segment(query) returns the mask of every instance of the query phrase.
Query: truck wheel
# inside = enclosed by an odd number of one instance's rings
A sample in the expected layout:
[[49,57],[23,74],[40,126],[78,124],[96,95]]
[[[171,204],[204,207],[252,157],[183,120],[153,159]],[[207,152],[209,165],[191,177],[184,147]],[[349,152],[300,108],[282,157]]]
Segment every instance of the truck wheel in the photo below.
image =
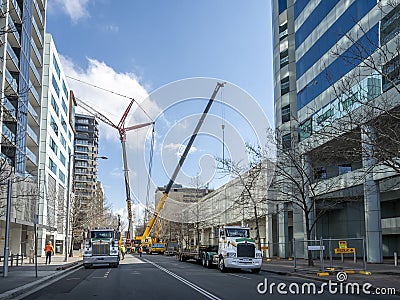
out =
[[254,268],[256,269],[251,269],[251,272],[257,274],[261,271],[261,268]]
[[203,254],[202,259],[201,263],[202,261],[202,266],[205,267],[206,267],[206,262],[207,258],[206,260],[206,254]]
[[208,259],[206,259],[205,266],[207,268],[211,268],[212,264],[210,260]]
[[221,256],[220,260],[219,258],[218,267],[221,272],[227,272],[227,269],[224,264],[224,260]]

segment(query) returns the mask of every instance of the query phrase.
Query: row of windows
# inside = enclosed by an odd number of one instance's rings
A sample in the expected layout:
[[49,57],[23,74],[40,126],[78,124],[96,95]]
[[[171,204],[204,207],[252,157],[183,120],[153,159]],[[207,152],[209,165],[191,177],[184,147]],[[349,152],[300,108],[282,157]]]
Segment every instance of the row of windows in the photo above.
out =
[[[356,63],[361,61],[365,58],[369,56],[375,51],[378,44],[378,25],[375,25],[372,29],[365,34],[354,44],[341,55],[332,63],[300,90],[297,94],[297,101],[299,110],[305,106],[345,75],[353,69]],[[297,68],[297,62],[296,64],[296,70]]]
[[314,133],[329,125],[329,122],[344,116],[361,105],[361,103],[365,103],[377,97],[382,93],[381,80],[377,74],[365,78],[356,85],[351,88],[348,92],[341,97],[336,99],[315,113],[309,118],[300,124],[299,129],[299,140],[302,141],[310,136]]
[[[308,50],[301,58],[297,60],[296,67],[296,77],[299,78],[309,69],[326,53],[353,27],[356,25],[356,22],[369,12],[373,5],[365,5],[365,1],[355,1],[326,31]],[[322,1],[321,3],[314,11],[299,30],[295,32],[296,48],[303,42],[321,21],[315,22],[327,16],[321,12],[321,7],[325,8],[327,14],[334,5],[335,1]],[[304,33],[302,29],[308,29]]]
[[57,166],[50,157],[49,160],[49,168],[53,173],[57,175]]

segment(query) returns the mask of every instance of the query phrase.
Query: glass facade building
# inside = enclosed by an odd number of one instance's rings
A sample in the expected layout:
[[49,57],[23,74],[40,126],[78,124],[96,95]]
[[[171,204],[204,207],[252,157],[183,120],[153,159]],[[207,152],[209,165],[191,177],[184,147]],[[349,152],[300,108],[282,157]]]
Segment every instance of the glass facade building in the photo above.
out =
[[[364,158],[369,155],[366,136],[374,134],[382,122],[380,112],[370,123],[379,124],[372,128],[361,122],[350,129],[340,129],[342,133],[327,138],[326,131],[335,129],[347,118],[361,112],[372,103],[378,107],[385,105],[385,111],[396,112],[400,100],[393,87],[400,82],[399,56],[395,49],[398,44],[400,27],[400,6],[397,2],[370,0],[361,1],[353,0],[274,0],[273,5],[275,124],[282,149],[303,149],[304,156],[311,159],[315,182],[323,181],[332,184],[332,190],[317,195],[322,198],[337,199],[343,202],[340,209],[328,211],[316,225],[315,236],[344,237],[365,237],[369,262],[382,262],[382,257],[387,256],[400,247],[400,231],[397,225],[400,220],[399,199],[387,186],[389,181],[396,188],[394,172],[369,173],[357,181],[357,174],[375,166]],[[304,238],[304,225],[299,217],[297,221],[294,210],[288,216],[277,216],[279,242],[285,243],[294,238]],[[323,149],[334,149],[335,154],[325,155],[326,159],[314,164],[312,160]],[[347,137],[349,142],[340,141],[339,136]],[[387,149],[398,147],[387,143]],[[390,105],[383,102],[390,98]],[[286,254],[283,249],[282,256]]]

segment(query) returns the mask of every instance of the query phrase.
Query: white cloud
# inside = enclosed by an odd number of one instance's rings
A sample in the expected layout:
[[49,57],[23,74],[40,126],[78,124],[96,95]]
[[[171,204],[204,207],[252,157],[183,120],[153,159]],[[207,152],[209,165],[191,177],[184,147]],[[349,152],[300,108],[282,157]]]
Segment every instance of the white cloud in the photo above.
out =
[[60,10],[71,18],[71,19],[75,24],[79,19],[90,16],[89,15],[89,13],[87,9],[88,4],[90,0],[52,0],[54,1],[49,1],[48,5],[48,9],[51,11],[56,11]]
[[[64,56],[60,55],[61,62],[64,72],[66,75],[79,80],[79,81],[68,78],[69,87],[73,90],[75,97],[82,100],[117,125],[131,100],[116,94],[117,93],[123,95],[134,98],[139,103],[150,96],[141,84],[135,74],[131,73],[119,73],[105,63],[88,57],[88,65],[85,70],[73,63],[75,62]],[[125,122],[126,127],[150,121],[134,104]],[[100,121],[100,133],[107,139],[119,143],[119,138],[118,131],[114,128]],[[76,112],[87,114],[89,113],[78,106]],[[139,130],[143,136],[143,140],[147,130]],[[157,105],[153,104],[150,109],[158,110]],[[115,92],[111,93],[101,89],[104,89]],[[130,144],[128,139],[128,147],[135,146]],[[92,86],[102,87],[100,89]],[[90,83],[91,85],[85,84]]]
[[[186,145],[185,145],[178,143],[170,143],[163,146],[163,148],[164,150],[176,152],[175,153],[177,157],[183,156],[182,155],[185,149]],[[193,146],[192,146],[189,151],[189,154],[191,154],[197,151],[197,148]]]

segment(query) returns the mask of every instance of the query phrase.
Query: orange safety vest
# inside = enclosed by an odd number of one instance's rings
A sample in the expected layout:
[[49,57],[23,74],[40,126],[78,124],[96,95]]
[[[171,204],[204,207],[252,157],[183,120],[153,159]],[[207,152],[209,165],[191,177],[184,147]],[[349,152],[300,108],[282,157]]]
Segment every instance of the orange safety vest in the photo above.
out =
[[44,249],[45,252],[50,252],[48,251],[54,252],[54,249],[52,245],[50,244],[46,244],[45,248]]

